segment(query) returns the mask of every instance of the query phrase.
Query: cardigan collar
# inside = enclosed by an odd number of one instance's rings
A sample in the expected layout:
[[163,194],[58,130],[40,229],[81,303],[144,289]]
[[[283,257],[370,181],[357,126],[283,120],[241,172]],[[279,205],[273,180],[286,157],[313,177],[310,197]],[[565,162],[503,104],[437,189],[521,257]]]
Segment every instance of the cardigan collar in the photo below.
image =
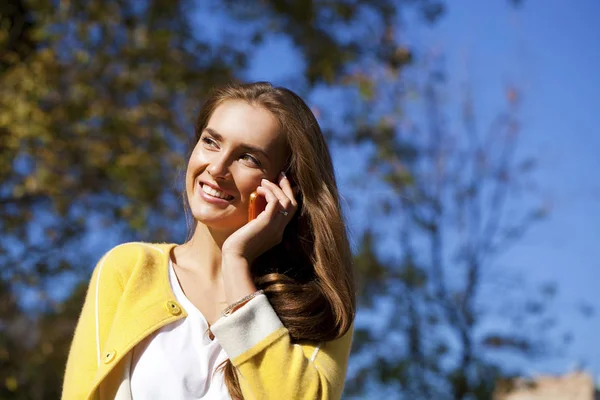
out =
[[[92,393],[115,366],[142,340],[162,327],[187,316],[186,312],[176,299],[169,282],[168,269],[170,253],[177,244],[154,244],[140,243],[142,248],[141,254],[134,266],[124,266],[123,292],[113,319],[110,330],[102,346],[101,360],[92,387]],[[108,323],[106,320],[97,323]]]

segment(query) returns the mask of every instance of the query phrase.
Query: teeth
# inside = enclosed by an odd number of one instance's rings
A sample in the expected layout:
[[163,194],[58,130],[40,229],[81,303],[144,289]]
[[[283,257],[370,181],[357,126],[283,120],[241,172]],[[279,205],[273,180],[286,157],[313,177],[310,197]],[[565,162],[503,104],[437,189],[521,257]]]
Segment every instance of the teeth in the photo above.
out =
[[205,184],[203,185],[202,186],[202,190],[206,193],[214,197],[216,197],[227,200],[232,199],[233,197],[215,189]]

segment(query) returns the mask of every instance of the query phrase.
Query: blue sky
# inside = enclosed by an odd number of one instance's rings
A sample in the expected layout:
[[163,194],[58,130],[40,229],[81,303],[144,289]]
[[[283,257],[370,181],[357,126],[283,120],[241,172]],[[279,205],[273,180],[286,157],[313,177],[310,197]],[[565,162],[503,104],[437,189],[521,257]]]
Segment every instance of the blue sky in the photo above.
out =
[[[409,19],[404,33],[406,42],[419,48],[432,47],[441,49],[447,56],[448,73],[454,86],[468,81],[476,92],[478,116],[484,123],[490,120],[502,104],[502,94],[507,83],[516,85],[524,93],[520,119],[523,124],[520,153],[534,157],[539,164],[536,176],[540,197],[551,206],[550,216],[532,228],[524,238],[497,261],[495,268],[505,271],[530,285],[548,281],[557,282],[558,294],[552,307],[559,320],[558,332],[567,330],[575,334],[573,343],[554,357],[527,364],[526,370],[532,373],[563,373],[581,364],[598,379],[600,375],[600,302],[597,295],[600,278],[600,179],[596,174],[600,169],[600,135],[597,131],[600,121],[600,30],[598,22],[600,2],[593,0],[580,0],[576,2],[549,0],[543,2],[526,0],[516,9],[503,0],[450,2],[446,15],[433,27],[426,27]],[[252,80],[269,80],[281,84],[292,82],[302,61],[284,39],[269,40],[255,56],[248,70],[248,78]],[[585,319],[579,311],[581,303],[597,308],[591,317]],[[328,93],[326,98],[316,95],[312,100],[316,103],[334,102],[336,97]],[[343,176],[345,168],[339,156],[337,162],[338,173]]]

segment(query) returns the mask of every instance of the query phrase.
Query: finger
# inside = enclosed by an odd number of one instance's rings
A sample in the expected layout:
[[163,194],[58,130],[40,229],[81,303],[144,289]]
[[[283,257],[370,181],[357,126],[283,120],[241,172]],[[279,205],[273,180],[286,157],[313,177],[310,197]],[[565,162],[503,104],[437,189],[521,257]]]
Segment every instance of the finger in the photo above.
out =
[[295,213],[295,209],[291,206],[290,201],[279,188],[280,196],[276,196],[276,191],[270,189],[275,187],[277,185],[271,184],[271,186],[267,185],[263,186],[262,187],[265,193],[269,193],[269,196],[274,196],[268,198],[274,199],[271,201],[277,205],[277,211],[279,215],[286,217],[291,213]]
[[285,221],[285,225],[291,218],[290,213],[292,217],[296,210],[292,205],[291,207],[290,201],[280,189],[281,195],[280,197],[285,197],[286,204],[281,204],[280,198],[277,198],[274,191],[269,188],[276,187],[277,186],[271,183],[271,186],[267,185],[259,187],[266,193],[269,193],[270,198],[276,198],[272,201],[268,203],[276,205],[275,211],[271,214],[268,215],[269,218],[273,218],[278,215],[285,218],[279,218],[279,220]]
[[293,189],[289,180],[283,171],[282,171],[279,177],[279,185],[285,194],[290,200],[292,205],[296,208],[297,204],[295,197],[297,193],[294,189],[298,189],[297,187]]
[[[278,213],[285,216],[294,210],[290,210],[289,205],[282,205],[280,200],[269,187],[263,186],[257,188],[257,192],[264,195],[267,201],[268,205],[274,204]],[[279,212],[283,210],[285,212]],[[287,201],[289,202],[289,198]]]
[[267,180],[263,179],[261,183],[264,187],[270,190],[278,199],[280,204],[283,209],[289,212],[293,206],[291,199],[287,196],[279,186]]
[[257,192],[262,195],[264,195],[267,201],[267,205],[265,209],[259,216],[260,218],[263,214],[267,220],[272,220],[278,214],[280,209],[281,211],[281,206],[277,198],[268,188],[262,187],[258,187]]
[[276,195],[275,195],[271,189],[265,186],[259,186],[256,190],[258,194],[264,196],[268,204],[269,203],[274,202],[278,204],[279,204],[279,200]]

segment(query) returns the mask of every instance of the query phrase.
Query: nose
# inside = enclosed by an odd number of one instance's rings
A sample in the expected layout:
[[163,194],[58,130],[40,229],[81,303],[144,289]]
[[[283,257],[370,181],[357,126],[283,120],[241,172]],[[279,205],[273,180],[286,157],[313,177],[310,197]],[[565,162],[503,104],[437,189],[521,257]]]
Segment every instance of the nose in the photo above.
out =
[[228,157],[224,154],[220,155],[222,156],[217,156],[212,159],[209,166],[207,168],[208,173],[215,179],[227,179],[230,175],[229,164]]

